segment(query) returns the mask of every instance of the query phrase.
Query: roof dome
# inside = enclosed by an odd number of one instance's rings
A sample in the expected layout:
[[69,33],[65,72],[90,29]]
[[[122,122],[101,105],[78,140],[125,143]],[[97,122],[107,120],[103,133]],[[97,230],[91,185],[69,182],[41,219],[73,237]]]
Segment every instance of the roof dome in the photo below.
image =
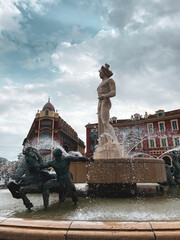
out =
[[44,106],[42,110],[44,111],[45,110],[55,111],[55,110],[54,106],[50,103],[50,99],[49,97],[48,101]]

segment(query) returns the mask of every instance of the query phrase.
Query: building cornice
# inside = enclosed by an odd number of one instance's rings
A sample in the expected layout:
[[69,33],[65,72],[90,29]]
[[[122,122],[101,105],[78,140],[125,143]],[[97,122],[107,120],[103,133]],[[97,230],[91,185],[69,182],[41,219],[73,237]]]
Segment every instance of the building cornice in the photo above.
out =
[[[111,124],[114,126],[114,127],[132,125],[130,126],[136,125],[140,125],[144,123],[148,123],[157,122],[173,119],[180,118],[180,114],[177,114],[173,115],[159,117],[149,118],[137,120],[130,120],[130,119],[124,122],[119,122]],[[92,126],[98,126],[98,123],[94,123],[92,124],[88,124],[84,127],[92,129]],[[120,119],[119,121],[121,121]]]

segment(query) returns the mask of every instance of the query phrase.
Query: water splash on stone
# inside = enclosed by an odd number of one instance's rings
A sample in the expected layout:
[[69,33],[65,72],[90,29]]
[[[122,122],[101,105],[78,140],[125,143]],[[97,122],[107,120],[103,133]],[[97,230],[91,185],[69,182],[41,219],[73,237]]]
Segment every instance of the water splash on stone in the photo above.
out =
[[170,149],[159,156],[160,159],[163,155],[164,155],[173,151],[180,151],[180,146]]

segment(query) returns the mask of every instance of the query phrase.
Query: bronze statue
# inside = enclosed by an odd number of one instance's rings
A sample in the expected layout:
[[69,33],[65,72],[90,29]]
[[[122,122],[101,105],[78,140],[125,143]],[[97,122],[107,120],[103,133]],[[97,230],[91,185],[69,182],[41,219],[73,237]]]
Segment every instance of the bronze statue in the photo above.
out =
[[170,166],[166,164],[165,164],[167,180],[167,181],[159,184],[169,186],[171,186],[169,187],[174,186],[180,186],[180,153],[178,154],[177,155],[176,151],[172,151],[171,153],[172,159],[172,166]]
[[21,182],[16,183],[12,181],[7,184],[8,189],[9,189],[12,194],[13,197],[18,199],[22,197],[23,202],[26,207],[26,208],[30,210],[33,206],[33,205],[27,197],[26,194],[29,193],[42,192],[43,184],[47,181],[53,178],[47,171],[41,170],[40,171],[40,166],[43,162],[41,157],[40,155],[35,148],[29,147],[23,151],[23,153],[25,157],[26,168],[26,172],[22,177],[20,181]]
[[43,184],[43,198],[45,209],[49,204],[49,191],[54,189],[55,188],[56,190],[59,189],[59,198],[60,202],[64,202],[66,197],[69,194],[71,196],[72,200],[75,204],[78,202],[78,197],[77,195],[75,186],[72,179],[72,176],[69,170],[71,161],[72,162],[92,162],[93,160],[92,158],[88,159],[84,157],[62,156],[62,152],[60,149],[56,149],[53,151],[53,155],[55,159],[51,161],[49,161],[41,165],[41,168],[44,168],[53,167],[56,173],[57,177],[56,179],[49,180],[49,181]]
[[174,168],[173,177],[174,175],[174,180],[178,186],[179,184],[180,186],[180,161],[179,163],[180,158],[180,154],[178,154],[174,151],[172,151],[172,164]]

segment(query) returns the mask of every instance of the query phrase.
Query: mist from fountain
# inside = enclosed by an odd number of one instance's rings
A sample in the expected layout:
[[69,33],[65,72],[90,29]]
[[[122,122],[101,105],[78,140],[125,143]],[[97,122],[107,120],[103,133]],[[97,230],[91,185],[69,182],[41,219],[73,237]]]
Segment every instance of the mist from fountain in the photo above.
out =
[[[134,130],[121,131],[120,134],[119,132],[117,137],[120,147],[121,145],[121,150],[123,145],[123,152],[122,157],[132,157],[132,156],[136,157],[136,154],[138,155],[142,153],[148,155],[147,153],[137,152],[135,153],[135,154],[131,154],[131,151],[138,146],[138,144],[143,143],[143,141],[153,139],[161,138],[165,137],[167,138],[171,137],[172,139],[173,134],[170,132],[166,133],[166,135],[161,134],[163,133],[156,132],[148,134],[143,134],[142,136],[142,132],[140,132],[136,129],[132,129]],[[165,154],[170,152],[174,150],[175,151],[180,151],[180,146],[172,149],[170,149],[159,156],[160,159],[164,154]],[[151,157],[152,159],[152,157],[149,153],[149,157]],[[142,131],[144,130],[143,128]],[[138,151],[138,148],[137,149]]]
[[35,148],[39,151],[46,150],[44,151],[48,151],[58,148],[62,151],[63,156],[77,156],[81,157],[83,155],[80,152],[76,151],[71,151],[67,152],[60,144],[60,143],[54,140],[52,142],[52,139],[48,137],[41,137],[39,141],[38,140],[36,137],[32,142],[30,142],[25,146],[27,147],[31,147]]
[[[56,141],[55,140],[52,142],[51,138],[46,137],[42,137],[39,142],[37,138],[36,137],[33,141],[26,144],[25,148],[30,147],[32,147],[38,150],[38,152],[44,151],[48,152],[52,151],[57,148],[61,150],[64,157],[65,156],[82,157],[82,155],[80,152],[76,151],[72,151],[66,152],[66,150]],[[17,182],[20,181],[21,177],[26,173],[27,168],[24,155],[23,156],[19,163],[14,171],[13,169],[11,174],[12,178],[13,179],[17,181]],[[51,160],[51,156],[50,153],[47,153],[44,158],[43,161],[47,161]]]
[[147,153],[139,152],[135,153],[129,155],[130,158],[139,157],[144,157],[153,158],[153,156]]
[[164,155],[173,151],[180,151],[180,146],[170,149],[159,156],[160,159],[163,155]]

